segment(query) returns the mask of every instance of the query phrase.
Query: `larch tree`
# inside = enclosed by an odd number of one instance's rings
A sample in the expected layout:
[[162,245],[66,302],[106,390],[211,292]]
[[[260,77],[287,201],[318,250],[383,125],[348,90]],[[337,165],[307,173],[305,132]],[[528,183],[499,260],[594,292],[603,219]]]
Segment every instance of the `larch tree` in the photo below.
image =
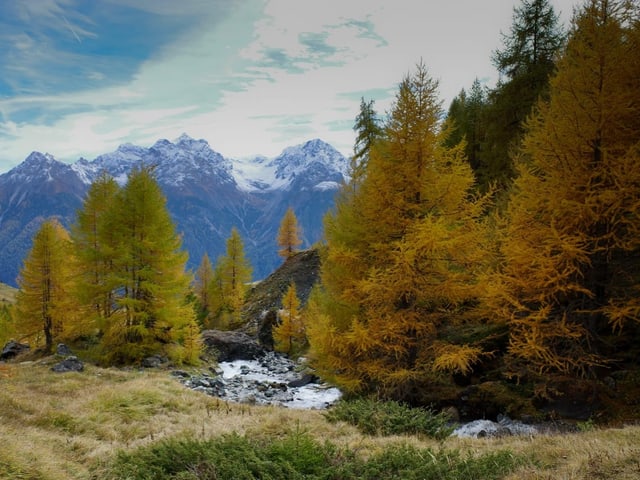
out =
[[299,351],[304,345],[306,339],[304,323],[300,309],[300,301],[297,295],[295,284],[291,283],[284,295],[282,302],[282,308],[278,313],[278,323],[273,329],[273,336],[275,344],[275,350],[281,352],[291,355]]
[[151,167],[141,166],[130,172],[127,183],[117,195],[107,220],[109,227],[116,237],[117,257],[114,262],[115,281],[118,286],[114,294],[115,311],[111,316],[102,343],[108,359],[114,362],[124,362],[137,361],[151,354],[176,351],[175,345],[183,341],[185,332],[195,323],[195,311],[186,301],[190,280],[185,270],[187,255],[181,248],[181,240],[166,208],[166,199],[154,177]]
[[280,225],[277,237],[277,245],[282,248],[278,252],[278,254],[286,259],[288,258],[296,252],[298,247],[302,244],[301,235],[301,230],[298,224],[297,218],[292,208],[290,206],[285,213]]
[[221,328],[226,328],[240,321],[241,309],[244,303],[247,287],[252,275],[252,268],[244,252],[244,245],[238,230],[234,226],[229,237],[226,242],[226,254],[219,258],[214,271],[209,291],[209,308],[210,314],[209,325]]
[[569,40],[550,85],[550,101],[541,103],[528,123],[521,153],[517,160],[518,172],[507,213],[507,222],[502,240],[504,267],[490,284],[489,296],[490,308],[510,325],[510,349],[516,367],[536,373],[587,374],[594,366],[606,364],[608,353],[615,353],[615,341],[611,332],[637,328],[640,320],[640,149],[640,28],[638,3],[614,0],[589,0],[574,16]]
[[115,259],[117,254],[114,235],[106,219],[119,191],[119,187],[114,179],[104,171],[92,184],[76,217],[76,221],[71,230],[71,234],[78,263],[78,289],[77,293],[79,302],[85,309],[88,316],[92,317],[100,330],[104,329],[104,322],[112,315],[114,303],[114,291],[117,287],[114,275]]
[[209,314],[210,300],[210,294],[214,277],[214,271],[211,262],[207,253],[205,252],[196,271],[194,279],[194,293],[197,300],[200,320],[205,323]]
[[72,246],[68,233],[57,220],[51,219],[44,222],[34,237],[32,247],[25,260],[18,279],[19,290],[16,298],[15,313],[16,329],[21,335],[31,338],[36,346],[43,345],[46,352],[51,352],[55,342],[67,339],[74,333],[79,333],[76,325],[78,309],[73,300],[75,265]]
[[437,94],[437,85],[421,62],[414,73],[403,80],[384,128],[384,136],[372,148],[362,184],[357,193],[358,215],[352,215],[353,209],[336,209],[325,222],[327,245],[321,269],[324,298],[314,299],[310,310],[316,318],[308,322],[323,326],[310,328],[311,356],[319,370],[349,391],[373,391],[384,397],[419,403],[425,386],[442,372],[469,371],[484,353],[475,346],[452,344],[439,336],[443,324],[464,321],[466,304],[474,302],[478,295],[477,276],[485,261],[485,229],[480,219],[487,205],[485,199],[473,198],[474,177],[464,153],[464,143],[449,148],[444,144],[450,132],[440,125],[441,109]]

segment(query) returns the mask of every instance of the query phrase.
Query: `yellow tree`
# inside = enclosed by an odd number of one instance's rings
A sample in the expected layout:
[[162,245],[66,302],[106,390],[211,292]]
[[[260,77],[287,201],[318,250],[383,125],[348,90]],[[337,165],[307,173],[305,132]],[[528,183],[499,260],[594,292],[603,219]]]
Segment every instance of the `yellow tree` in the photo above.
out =
[[637,59],[640,48],[640,7],[634,2],[607,0],[590,0],[575,14],[567,47],[559,61],[557,73],[550,83],[550,100],[539,105],[537,113],[529,119],[521,153],[517,160],[519,176],[515,183],[508,210],[508,219],[502,242],[504,267],[491,283],[488,300],[490,308],[511,326],[510,350],[515,360],[535,372],[587,373],[591,367],[606,361],[607,352],[615,342],[607,338],[612,331],[637,326],[640,316],[640,260],[640,64]]
[[78,289],[77,293],[79,302],[86,310],[88,316],[94,317],[99,329],[103,330],[105,321],[113,314],[114,298],[114,291],[117,286],[114,282],[115,259],[117,254],[113,230],[105,220],[115,200],[119,187],[112,177],[103,172],[91,185],[83,204],[82,208],[78,211],[76,221],[72,228],[71,233],[78,262]]
[[282,308],[278,314],[279,324],[273,328],[273,336],[275,344],[275,350],[290,355],[299,350],[303,345],[306,340],[304,324],[300,310],[300,301],[297,296],[295,284],[291,283],[286,292],[282,300]]
[[278,246],[282,248],[278,251],[279,255],[285,258],[289,258],[302,243],[301,237],[301,231],[299,226],[293,209],[289,206],[281,222],[277,237]]
[[114,294],[115,310],[109,320],[101,343],[107,360],[113,362],[135,362],[151,354],[176,352],[175,345],[180,343],[195,320],[195,310],[186,301],[191,278],[185,271],[187,255],[181,248],[181,240],[166,208],[166,200],[154,176],[151,168],[143,166],[132,171],[125,186],[119,191],[105,220],[115,239],[115,253],[113,280],[115,285]]
[[218,259],[209,288],[208,295],[209,325],[221,328],[226,328],[240,320],[240,315],[248,284],[251,280],[252,268],[245,254],[242,239],[237,229],[233,227],[226,243],[226,254]]
[[214,271],[207,253],[205,251],[197,270],[194,279],[194,293],[199,305],[200,319],[205,321],[209,314],[210,298],[211,287],[214,280]]
[[327,217],[325,228],[327,247],[322,266],[322,279],[325,295],[311,310],[316,318],[308,323],[322,324],[324,328],[310,328],[309,339],[317,368],[350,391],[375,391],[384,396],[414,402],[420,402],[420,391],[441,371],[468,371],[483,353],[474,346],[452,344],[441,337],[441,326],[465,320],[466,306],[478,297],[477,275],[484,265],[486,230],[480,219],[486,205],[485,199],[473,199],[474,176],[464,155],[464,144],[449,148],[444,145],[448,132],[440,127],[441,108],[437,96],[437,83],[430,78],[424,64],[419,64],[415,73],[406,77],[401,84],[381,139],[372,146],[361,184],[353,195],[343,193],[335,212]]
[[68,338],[75,333],[78,334],[78,325],[74,324],[77,320],[77,306],[74,302],[74,261],[73,250],[68,233],[57,220],[53,219],[44,222],[34,237],[33,244],[21,270],[18,280],[19,289],[14,312],[16,317],[16,328],[22,335],[30,337],[36,345],[43,344],[46,351],[50,352],[55,342]]

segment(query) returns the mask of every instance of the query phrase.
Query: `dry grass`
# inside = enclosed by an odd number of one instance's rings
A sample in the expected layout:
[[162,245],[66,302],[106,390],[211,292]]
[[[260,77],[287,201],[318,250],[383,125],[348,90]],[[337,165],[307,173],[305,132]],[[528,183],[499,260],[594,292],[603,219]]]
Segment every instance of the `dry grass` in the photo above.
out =
[[12,304],[15,303],[15,298],[18,290],[14,288],[1,282],[0,283],[0,304],[4,303],[8,303]]
[[450,448],[479,454],[504,449],[533,458],[535,463],[521,468],[509,479],[613,479],[640,478],[640,427],[600,430],[572,435],[493,439],[449,439],[439,442],[408,437],[377,438],[362,435],[353,427],[341,423],[329,424],[319,411],[303,411],[232,404],[186,389],[164,371],[122,371],[88,366],[83,373],[55,374],[49,370],[51,360],[33,363],[4,366],[0,381],[0,438],[4,439],[0,453],[0,478],[46,480],[90,478],[92,470],[110,459],[117,450],[134,448],[167,437],[182,435],[202,439],[230,432],[258,436],[281,437],[292,431],[306,431],[322,441],[329,440],[339,446],[347,446],[366,457],[393,443],[408,442],[420,447]]

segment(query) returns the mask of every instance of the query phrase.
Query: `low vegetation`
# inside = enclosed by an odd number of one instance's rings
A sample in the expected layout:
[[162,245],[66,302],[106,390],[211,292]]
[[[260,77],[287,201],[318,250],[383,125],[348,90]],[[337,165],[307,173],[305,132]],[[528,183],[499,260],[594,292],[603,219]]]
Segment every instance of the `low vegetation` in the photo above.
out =
[[[0,452],[0,478],[41,480],[76,479],[160,479],[269,478],[276,479],[421,478],[528,479],[551,478],[636,478],[640,472],[640,448],[637,444],[640,427],[633,426],[617,429],[592,428],[578,434],[521,438],[477,439],[443,438],[439,440],[412,433],[387,432],[387,436],[363,433],[360,428],[338,418],[349,403],[329,413],[232,404],[186,389],[164,371],[108,369],[87,365],[83,373],[56,374],[49,369],[56,358],[18,364],[3,364],[0,373],[0,435],[5,441]],[[407,418],[410,412],[386,403],[379,411],[388,413],[390,418]],[[376,409],[373,403],[354,409],[363,414],[366,408]]]

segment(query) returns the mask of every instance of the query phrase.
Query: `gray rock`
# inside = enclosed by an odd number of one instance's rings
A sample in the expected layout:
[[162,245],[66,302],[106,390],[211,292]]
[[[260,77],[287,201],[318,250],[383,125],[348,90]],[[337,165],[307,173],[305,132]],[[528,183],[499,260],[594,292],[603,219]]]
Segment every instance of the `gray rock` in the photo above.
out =
[[246,333],[235,331],[206,330],[202,334],[203,342],[207,349],[217,352],[217,358],[218,362],[232,361],[237,360],[253,360],[262,356],[265,352],[264,348]]
[[168,361],[166,358],[159,355],[152,355],[154,356],[147,357],[142,360],[141,365],[144,368],[158,368]]
[[0,353],[0,360],[7,360],[13,358],[18,355],[29,350],[30,346],[26,344],[22,344],[13,340],[9,340],[11,341],[7,342]]
[[316,383],[318,379],[314,374],[306,373],[299,378],[288,382],[287,386],[295,388],[300,387],[307,385],[311,383]]
[[80,372],[84,370],[84,364],[76,356],[70,356],[58,363],[51,368],[52,371],[60,373],[69,372]]
[[56,354],[60,356],[68,356],[72,355],[72,353],[68,346],[63,343],[59,343],[56,348]]

